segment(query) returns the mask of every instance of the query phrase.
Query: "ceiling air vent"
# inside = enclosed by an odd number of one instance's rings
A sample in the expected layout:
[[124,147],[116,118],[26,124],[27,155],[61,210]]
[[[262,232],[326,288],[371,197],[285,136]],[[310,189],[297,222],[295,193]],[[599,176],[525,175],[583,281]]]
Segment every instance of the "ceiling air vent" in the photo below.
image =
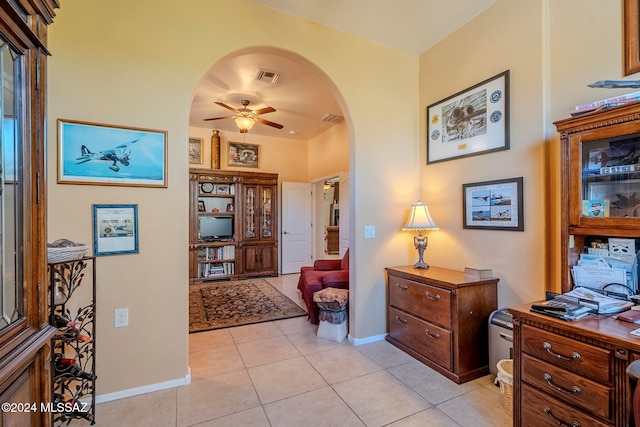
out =
[[257,81],[261,81],[266,82],[274,85],[280,76],[280,74],[275,72],[263,69],[259,69],[256,79]]
[[342,122],[345,118],[342,116],[328,113],[323,116],[322,115],[321,121],[325,122],[338,123]]

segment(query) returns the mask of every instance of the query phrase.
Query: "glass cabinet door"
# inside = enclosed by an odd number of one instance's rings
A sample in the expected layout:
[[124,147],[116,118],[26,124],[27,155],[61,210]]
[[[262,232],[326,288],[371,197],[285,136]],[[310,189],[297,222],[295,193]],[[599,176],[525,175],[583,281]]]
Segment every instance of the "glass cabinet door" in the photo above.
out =
[[244,239],[253,239],[257,237],[256,232],[257,206],[257,186],[244,186],[244,225],[243,235]]
[[261,237],[269,239],[273,237],[273,220],[272,222],[273,214],[272,209],[273,191],[273,187],[261,187],[261,202],[262,206],[261,213]]
[[1,271],[0,284],[0,331],[23,317],[23,267],[21,250],[23,237],[22,211],[24,192],[21,170],[23,156],[21,131],[22,125],[20,104],[22,100],[21,85],[21,55],[18,55],[0,38],[0,73],[2,81],[2,89],[0,93],[0,109],[2,113],[2,120],[0,124],[0,201],[0,267]]
[[615,138],[607,138],[582,142],[581,176],[581,183],[580,187],[581,195],[580,218],[598,218],[604,220],[610,220],[640,218],[640,135],[634,134]]

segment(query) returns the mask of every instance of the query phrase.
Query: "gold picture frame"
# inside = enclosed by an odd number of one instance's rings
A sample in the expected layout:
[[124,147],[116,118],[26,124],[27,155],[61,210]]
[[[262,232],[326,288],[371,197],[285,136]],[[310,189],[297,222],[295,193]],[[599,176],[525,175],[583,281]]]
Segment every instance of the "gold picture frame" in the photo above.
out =
[[624,0],[624,59],[624,76],[629,75],[640,71],[640,25],[639,4],[638,0]]
[[188,141],[189,147],[189,164],[203,164],[203,138],[197,138],[189,137]]

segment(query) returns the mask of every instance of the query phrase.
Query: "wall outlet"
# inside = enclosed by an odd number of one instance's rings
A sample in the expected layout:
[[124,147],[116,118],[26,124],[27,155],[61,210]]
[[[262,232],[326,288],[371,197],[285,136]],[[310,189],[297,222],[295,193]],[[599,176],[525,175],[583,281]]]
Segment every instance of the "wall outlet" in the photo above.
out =
[[120,309],[115,309],[114,322],[114,327],[118,328],[119,327],[124,327],[128,326],[128,308],[122,308]]

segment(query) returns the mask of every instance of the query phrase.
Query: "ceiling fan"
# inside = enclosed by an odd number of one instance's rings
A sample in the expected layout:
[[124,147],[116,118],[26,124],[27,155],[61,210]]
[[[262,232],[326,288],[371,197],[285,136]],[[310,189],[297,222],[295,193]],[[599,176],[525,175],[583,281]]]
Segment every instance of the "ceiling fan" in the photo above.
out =
[[214,102],[217,104],[229,110],[233,111],[236,115],[204,119],[205,121],[225,119],[233,118],[241,133],[247,133],[253,126],[256,122],[279,129],[283,129],[283,125],[266,120],[257,116],[277,111],[271,107],[266,107],[261,109],[255,110],[248,109],[247,107],[251,102],[248,100],[241,100],[243,107],[236,109],[220,102]]

